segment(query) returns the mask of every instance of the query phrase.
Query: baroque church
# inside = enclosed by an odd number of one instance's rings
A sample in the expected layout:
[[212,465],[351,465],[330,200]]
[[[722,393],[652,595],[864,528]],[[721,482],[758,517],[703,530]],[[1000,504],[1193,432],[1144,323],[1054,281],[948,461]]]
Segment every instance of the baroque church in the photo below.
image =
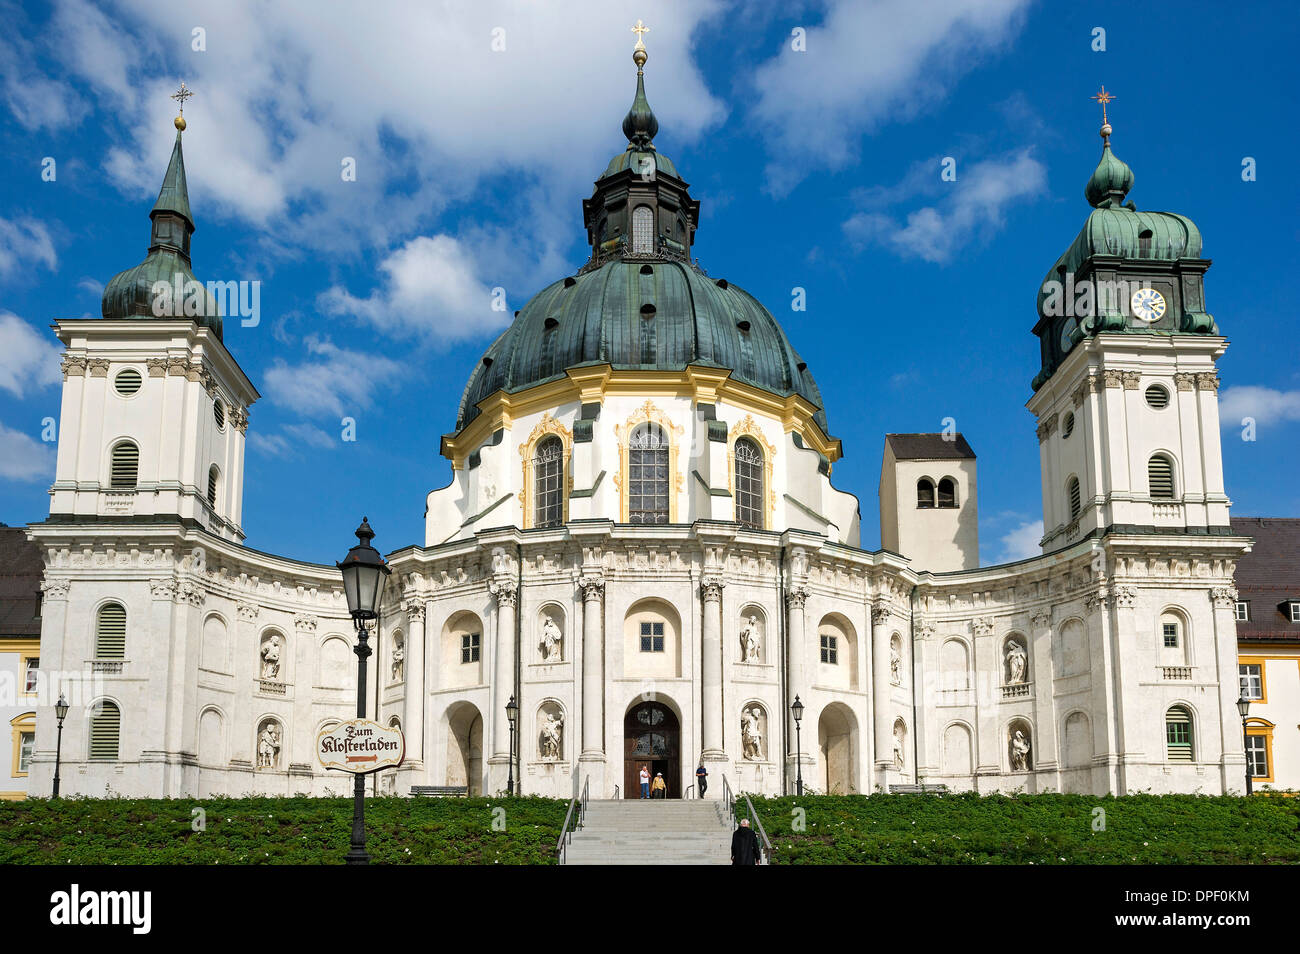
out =
[[[1227,345],[1204,306],[1202,236],[1186,216],[1140,210],[1127,198],[1134,176],[1104,139],[1081,231],[1047,272],[1033,328],[1042,361],[1028,400],[1040,449],[1044,527],[1041,556],[995,567],[978,565],[976,454],[962,434],[888,434],[880,481],[881,548],[862,547],[858,499],[830,479],[843,450],[810,369],[770,311],[735,283],[707,275],[692,258],[701,207],[675,163],[655,147],[659,124],[645,96],[645,47],[637,42],[635,99],[621,126],[626,140],[581,204],[591,258],[532,297],[473,367],[441,447],[453,479],[426,496],[424,544],[395,551],[366,690],[368,713],[405,733],[406,762],[375,779],[376,792],[497,794],[512,780],[525,795],[635,797],[640,768],[663,774],[671,797],[693,797],[697,765],[739,791],[865,793],[919,785],[985,792],[1239,792],[1246,766],[1239,723],[1234,568],[1250,540],[1232,531],[1221,462],[1216,363]],[[209,294],[162,318],[153,312],[154,284],[194,281],[181,118],[157,204],[146,259],[106,284],[101,318],[56,321],[64,357],[60,437],[49,519],[27,529],[45,561],[39,659],[71,703],[61,743],[64,794],[164,796],[343,794],[350,780],[315,762],[317,734],[354,714],[355,637],[337,570],[245,548],[242,519],[244,447],[257,390],[223,340],[221,309]],[[51,697],[37,711],[30,790],[47,791],[54,774],[57,724]],[[1054,287],[1100,288],[1089,314],[1069,315]]]

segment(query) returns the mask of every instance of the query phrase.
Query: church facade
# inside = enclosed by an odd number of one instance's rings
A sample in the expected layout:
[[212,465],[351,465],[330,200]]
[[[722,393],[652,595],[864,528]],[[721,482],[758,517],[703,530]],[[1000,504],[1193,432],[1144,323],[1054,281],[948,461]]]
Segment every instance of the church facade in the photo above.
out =
[[[811,372],[770,312],[738,286],[706,274],[691,259],[700,210],[679,170],[654,144],[659,125],[646,99],[640,47],[636,95],[622,128],[627,140],[581,205],[591,259],[532,298],[471,370],[453,429],[441,441],[453,479],[427,496],[425,544],[395,551],[366,692],[370,715],[405,732],[407,761],[375,782],[378,790],[403,794],[425,787],[493,795],[513,780],[524,794],[635,797],[640,768],[664,775],[671,796],[695,796],[696,767],[747,792],[873,792],[916,783],[985,792],[1229,792],[1243,789],[1245,762],[1239,721],[1234,566],[1250,540],[1231,530],[1221,462],[1215,364],[1227,345],[1204,306],[1201,236],[1189,219],[1126,204],[1133,174],[1108,145],[1087,187],[1087,223],[1045,279],[1035,331],[1043,363],[1029,398],[1042,457],[1043,555],[1002,566],[979,566],[975,451],[960,433],[888,435],[880,484],[882,549],[861,547],[857,498],[832,486],[831,469],[842,453]],[[28,529],[45,560],[39,663],[72,703],[61,743],[64,793],[188,796],[346,792],[347,780],[314,763],[317,734],[354,714],[356,641],[336,569],[258,552],[242,545],[243,458],[255,388],[223,342],[219,308],[200,294],[188,312],[158,318],[150,306],[154,282],[193,279],[180,122],[145,261],[107,284],[101,318],[57,321],[65,351],[61,433],[49,520]],[[37,710],[30,791],[46,791],[53,775],[57,727],[51,699]],[[1083,286],[1098,289],[1086,313],[1070,313]]]

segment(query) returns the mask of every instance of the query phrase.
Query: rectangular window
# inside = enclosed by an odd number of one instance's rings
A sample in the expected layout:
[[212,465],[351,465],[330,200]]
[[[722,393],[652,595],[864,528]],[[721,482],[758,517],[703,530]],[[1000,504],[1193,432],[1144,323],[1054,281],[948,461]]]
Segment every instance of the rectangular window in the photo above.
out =
[[1248,734],[1246,740],[1246,751],[1250,773],[1253,778],[1265,778],[1269,777],[1267,753],[1267,739],[1265,735],[1259,734]]
[[821,662],[829,664],[837,664],[838,660],[837,643],[837,637],[832,635],[823,635],[820,636],[820,646]]
[[20,745],[18,767],[19,774],[28,774],[34,748],[34,732],[24,732],[20,734]]
[[1262,666],[1258,664],[1239,664],[1240,687],[1242,695],[1249,700],[1259,700],[1263,698],[1262,673]]
[[1293,601],[1289,603],[1290,621],[1294,623],[1300,623],[1300,601]]
[[1183,716],[1182,720],[1171,718],[1167,723],[1167,735],[1168,755],[1169,761],[1192,761],[1191,730],[1190,724]]
[[1249,601],[1244,601],[1238,600],[1235,605],[1235,617],[1237,621],[1250,621],[1249,605]]
[[481,638],[480,634],[476,633],[462,635],[461,640],[462,646],[461,650],[462,664],[466,664],[480,661]]
[[664,624],[660,622],[641,622],[640,627],[640,652],[664,652]]
[[1178,639],[1178,627],[1177,623],[1167,622],[1163,624],[1163,645],[1168,648],[1177,648],[1179,644]]
[[24,690],[25,693],[37,692],[39,663],[39,657],[25,657]]

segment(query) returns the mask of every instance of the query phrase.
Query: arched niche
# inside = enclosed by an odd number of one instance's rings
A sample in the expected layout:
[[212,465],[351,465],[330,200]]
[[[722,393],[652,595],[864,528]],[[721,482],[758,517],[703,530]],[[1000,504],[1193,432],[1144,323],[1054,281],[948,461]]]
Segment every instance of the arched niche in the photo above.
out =
[[825,707],[819,716],[817,728],[822,790],[828,794],[849,794],[856,791],[857,721],[852,711],[846,704],[835,702]]
[[641,678],[678,677],[681,673],[681,625],[680,616],[671,604],[659,598],[647,598],[636,602],[626,611],[624,623],[624,676]]
[[965,723],[953,722],[945,728],[942,739],[941,766],[941,774],[948,776],[971,776],[974,770],[974,758],[971,729]]
[[203,624],[200,651],[200,668],[215,672],[230,673],[230,648],[229,631],[226,621],[218,614],[213,613],[206,617]]
[[483,665],[485,649],[484,630],[481,619],[472,611],[458,611],[449,616],[442,629],[441,642],[441,664],[439,672],[439,688],[444,689],[483,685]]
[[1012,632],[1003,639],[1001,649],[1001,666],[1003,686],[1024,686],[1030,682],[1029,647],[1028,639],[1019,632]]
[[960,638],[950,637],[943,642],[940,651],[940,682],[942,690],[951,691],[968,690],[971,686],[970,650],[966,642]]
[[280,771],[287,763],[287,754],[283,751],[286,743],[284,726],[277,716],[265,716],[258,721],[256,730],[255,747],[255,763],[257,771]]
[[1081,675],[1090,671],[1091,663],[1086,630],[1082,621],[1077,618],[1071,618],[1061,624],[1057,641],[1058,647],[1058,673],[1062,678]]
[[481,795],[483,790],[482,763],[483,722],[479,710],[470,702],[456,702],[447,708],[443,724],[445,736],[445,784],[449,786],[465,786],[470,796]]
[[258,667],[259,677],[263,682],[280,683],[288,683],[290,679],[290,666],[293,654],[289,651],[288,641],[283,631],[275,627],[271,627],[264,630],[259,638],[258,649]]
[[761,702],[750,700],[741,707],[740,720],[740,734],[742,757],[745,761],[758,762],[770,761],[768,726],[768,716],[766,708]]
[[905,721],[901,718],[896,718],[892,730],[892,754],[894,769],[901,771],[907,767],[907,740],[908,730]]
[[569,648],[567,644],[567,616],[562,606],[556,602],[548,602],[539,608],[535,620],[535,639],[536,661],[543,663],[559,663],[566,659]]
[[738,615],[737,661],[747,664],[762,664],[767,662],[769,647],[767,617],[762,608],[755,603],[745,604]]
[[316,687],[328,689],[351,689],[355,691],[357,683],[357,671],[354,652],[351,645],[345,637],[337,634],[326,635],[320,644]]
[[563,705],[556,699],[547,699],[538,707],[536,715],[536,759],[545,762],[562,762],[565,757],[566,732],[568,723]]
[[1027,719],[1017,718],[1009,723],[1006,730],[1007,770],[1012,773],[1028,772],[1033,770],[1035,752],[1032,728]]
[[200,713],[198,727],[198,760],[201,767],[215,768],[224,766],[226,762],[225,745],[225,719],[223,713],[216,706],[208,706]]
[[817,627],[818,684],[831,688],[858,689],[857,669],[858,643],[856,631],[852,624],[842,614],[832,613],[823,617]]

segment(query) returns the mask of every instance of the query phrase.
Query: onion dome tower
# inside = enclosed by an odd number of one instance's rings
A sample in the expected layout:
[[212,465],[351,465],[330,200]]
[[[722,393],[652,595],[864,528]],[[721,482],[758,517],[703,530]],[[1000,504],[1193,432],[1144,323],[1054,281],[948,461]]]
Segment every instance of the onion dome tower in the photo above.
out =
[[[195,226],[189,203],[182,144],[186,121],[183,116],[183,101],[190,93],[183,85],[180,94],[182,111],[174,121],[177,132],[169,164],[157,199],[150,213],[152,223],[150,244],[144,261],[115,275],[105,286],[101,309],[103,318],[162,318],[191,317],[199,324],[210,328],[220,340],[222,333],[222,320],[216,300],[196,278],[191,267],[190,246]],[[173,291],[162,299],[154,294],[157,283],[164,283]]]

